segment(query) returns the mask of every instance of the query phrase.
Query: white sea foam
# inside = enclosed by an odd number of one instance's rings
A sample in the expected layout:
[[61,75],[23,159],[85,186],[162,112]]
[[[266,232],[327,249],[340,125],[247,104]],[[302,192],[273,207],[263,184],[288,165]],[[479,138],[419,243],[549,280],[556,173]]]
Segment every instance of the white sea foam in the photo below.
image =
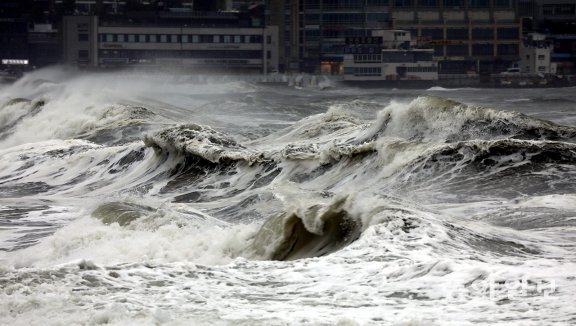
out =
[[[321,90],[269,88],[232,79],[158,75],[150,76],[122,73],[102,75],[44,70],[0,89],[0,104],[24,97],[0,110],[0,123],[11,126],[0,144],[0,268],[0,324],[15,325],[43,324],[292,325],[367,325],[568,324],[573,321],[575,296],[574,185],[573,130],[516,113],[496,109],[510,96],[494,89],[482,107],[465,104],[486,95],[466,90],[428,90],[449,93],[453,100],[424,96],[412,91]],[[531,100],[514,104],[531,105],[525,112],[547,117]],[[517,98],[542,97],[542,90],[518,91]],[[177,133],[177,125],[196,126],[197,133]],[[282,248],[285,257],[272,255],[283,242],[295,245]],[[31,112],[40,99],[46,101],[39,112]],[[270,261],[289,257],[309,257],[292,261]],[[565,99],[571,92],[551,91]]]

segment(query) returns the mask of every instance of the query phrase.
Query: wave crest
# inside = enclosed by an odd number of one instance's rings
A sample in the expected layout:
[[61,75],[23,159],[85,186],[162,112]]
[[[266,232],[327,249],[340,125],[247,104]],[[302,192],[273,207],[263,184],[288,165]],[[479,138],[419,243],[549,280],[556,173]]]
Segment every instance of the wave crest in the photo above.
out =
[[455,142],[476,139],[486,140],[508,138],[540,140],[570,140],[576,138],[576,128],[557,125],[551,122],[534,118],[518,112],[503,111],[465,104],[448,99],[432,96],[420,96],[407,105],[398,103],[392,103],[379,113],[379,117],[374,125],[366,135],[365,139],[377,137],[398,137],[414,141],[437,142]]
[[360,235],[362,227],[361,222],[349,213],[346,208],[347,196],[336,200],[328,205],[314,205],[284,213],[271,218],[264,223],[251,243],[251,249],[255,256],[266,259],[277,260],[291,260],[303,258],[322,256],[337,251],[357,239]]
[[143,139],[146,146],[151,147],[159,154],[166,152],[186,156],[194,156],[215,164],[224,163],[229,163],[239,161],[246,161],[252,163],[256,161],[262,160],[262,157],[251,151],[231,138],[211,128],[195,124],[185,124],[171,128],[165,129],[150,135],[145,135]]

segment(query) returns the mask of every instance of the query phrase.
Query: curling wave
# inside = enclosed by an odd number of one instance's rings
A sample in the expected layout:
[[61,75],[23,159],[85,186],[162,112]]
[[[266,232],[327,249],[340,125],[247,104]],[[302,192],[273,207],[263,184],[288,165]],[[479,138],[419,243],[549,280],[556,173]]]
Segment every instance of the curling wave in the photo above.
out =
[[551,122],[537,119],[517,112],[502,111],[475,106],[467,105],[448,99],[431,96],[420,96],[407,105],[393,103],[380,112],[378,120],[371,129],[371,133],[364,138],[385,137],[398,137],[409,140],[428,142],[455,142],[476,139],[495,139],[508,138],[542,140],[576,140],[576,128],[557,125]]

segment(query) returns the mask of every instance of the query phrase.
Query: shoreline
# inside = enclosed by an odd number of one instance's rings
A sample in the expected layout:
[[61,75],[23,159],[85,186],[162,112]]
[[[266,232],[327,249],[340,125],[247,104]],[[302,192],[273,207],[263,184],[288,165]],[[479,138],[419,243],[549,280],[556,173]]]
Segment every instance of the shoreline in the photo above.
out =
[[[99,70],[81,70],[71,69],[74,73],[103,74],[110,73],[145,74],[149,73],[153,75],[159,74],[163,75],[183,77],[194,83],[200,83],[237,80],[255,83],[261,85],[284,87],[319,88],[350,87],[370,89],[387,88],[410,89],[420,89],[424,90],[434,87],[440,87],[448,89],[467,88],[499,89],[503,88],[514,89],[545,88],[557,88],[576,87],[576,76],[543,76],[521,75],[515,76],[493,75],[489,76],[443,75],[437,80],[344,80],[342,75],[329,75],[300,73],[288,74],[225,74],[197,74],[190,71],[183,72],[165,71],[160,70],[150,71],[145,69]],[[34,74],[34,70],[23,74],[17,78],[13,76],[0,76],[9,78],[0,78],[0,84],[9,85],[17,82],[23,78]]]

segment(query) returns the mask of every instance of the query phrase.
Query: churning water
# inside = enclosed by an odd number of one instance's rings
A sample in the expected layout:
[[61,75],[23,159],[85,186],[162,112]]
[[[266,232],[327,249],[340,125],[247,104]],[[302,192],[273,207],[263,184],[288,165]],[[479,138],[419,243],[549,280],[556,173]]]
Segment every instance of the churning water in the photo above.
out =
[[123,74],[75,74],[55,69],[36,72],[0,89],[0,324],[229,325],[357,325],[576,324],[576,89],[504,90],[434,88],[427,90],[366,90],[340,87],[299,89],[264,85],[223,78],[204,79],[182,76]]

